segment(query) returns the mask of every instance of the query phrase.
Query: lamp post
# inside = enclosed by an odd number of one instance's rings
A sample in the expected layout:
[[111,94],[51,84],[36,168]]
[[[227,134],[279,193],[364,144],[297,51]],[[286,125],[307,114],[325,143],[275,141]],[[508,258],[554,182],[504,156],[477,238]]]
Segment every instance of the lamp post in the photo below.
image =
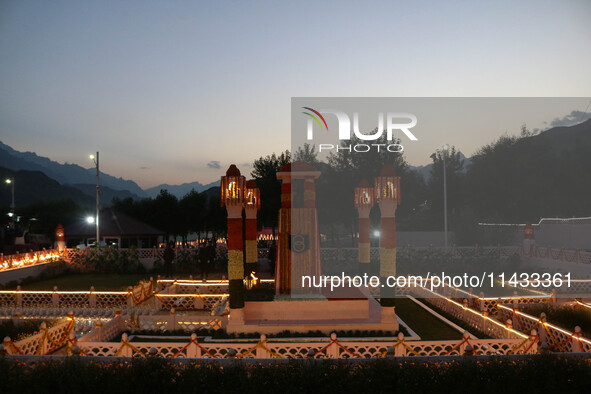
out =
[[245,185],[245,193],[244,206],[246,218],[245,223],[246,273],[248,275],[256,271],[258,259],[257,240],[257,212],[260,208],[260,192],[255,181],[253,180],[248,180]]
[[[381,172],[379,177],[375,178],[375,199],[379,205],[381,217],[380,228],[380,275],[382,283],[386,283],[387,277],[396,275],[396,244],[395,213],[397,206],[401,203],[400,181],[400,177],[396,176],[394,169],[389,166],[385,166]],[[394,307],[394,289],[386,286],[381,289],[381,303],[382,307]]]
[[240,321],[243,317],[241,313],[244,306],[244,294],[243,285],[244,275],[242,221],[242,211],[244,204],[245,178],[233,163],[228,169],[225,176],[221,176],[221,205],[226,207],[227,212],[228,246],[228,273],[230,298],[229,302],[231,310],[235,310],[236,313],[230,312]]
[[100,240],[99,223],[100,201],[100,197],[99,174],[99,153],[97,150],[96,156],[91,154],[89,157],[95,163],[96,169],[96,217],[95,221],[96,227],[96,236],[97,248],[100,248]]
[[355,189],[355,207],[357,208],[359,217],[358,226],[359,231],[358,246],[358,257],[360,272],[367,272],[369,265],[371,256],[370,255],[370,215],[371,209],[374,203],[374,191],[367,182],[364,178]]
[[447,209],[447,193],[446,170],[446,164],[445,160],[449,146],[446,143],[443,147],[443,151],[442,155],[443,161],[443,175],[444,197],[444,244],[446,251],[448,247],[448,232]]
[[4,181],[11,186],[11,190],[12,198],[10,207],[11,211],[11,217],[14,219],[12,219],[14,222],[15,210],[15,185],[14,176],[13,178],[9,178]]

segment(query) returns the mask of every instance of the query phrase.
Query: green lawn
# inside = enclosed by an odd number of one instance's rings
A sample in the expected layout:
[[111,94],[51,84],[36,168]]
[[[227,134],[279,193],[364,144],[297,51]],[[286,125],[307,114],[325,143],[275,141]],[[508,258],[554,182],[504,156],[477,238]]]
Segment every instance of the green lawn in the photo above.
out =
[[396,314],[413,330],[420,336],[422,340],[448,340],[461,339],[462,334],[437,318],[424,309],[409,298],[395,298]]
[[136,284],[141,280],[149,280],[150,274],[74,274],[37,282],[21,286],[23,290],[53,290],[53,286],[58,286],[58,290],[89,290],[92,285],[97,291],[114,290],[126,290],[128,286],[132,286]]

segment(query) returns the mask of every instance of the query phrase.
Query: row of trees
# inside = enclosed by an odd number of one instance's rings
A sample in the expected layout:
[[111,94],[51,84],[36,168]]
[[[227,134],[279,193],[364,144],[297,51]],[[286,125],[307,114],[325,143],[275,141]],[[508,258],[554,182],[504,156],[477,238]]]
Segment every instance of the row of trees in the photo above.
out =
[[[588,139],[573,141],[562,138],[560,148],[544,133],[533,137],[524,127],[521,137],[504,136],[480,149],[471,159],[470,165],[465,166],[460,153],[454,146],[446,151],[438,151],[432,156],[433,164],[427,178],[409,166],[403,154],[386,152],[360,153],[343,150],[330,154],[326,161],[320,161],[314,146],[304,145],[294,152],[286,151],[255,159],[250,176],[255,179],[261,192],[262,207],[259,216],[259,226],[277,227],[281,187],[276,175],[282,166],[294,160],[301,160],[315,165],[323,173],[316,183],[318,212],[322,232],[326,234],[352,234],[356,232],[357,216],[354,206],[353,191],[362,178],[372,182],[386,164],[392,166],[401,179],[402,201],[397,211],[397,226],[399,230],[443,230],[443,167],[445,162],[447,180],[449,229],[455,232],[459,243],[478,243],[476,227],[478,222],[506,222],[513,223],[534,222],[543,217],[589,216],[588,196],[591,191],[591,144]],[[164,231],[168,234],[186,237],[188,233],[210,231],[220,235],[226,232],[226,213],[219,200],[219,187],[200,193],[193,191],[179,199],[164,189],[156,198],[112,200],[114,208]],[[71,202],[37,204],[25,209],[40,220],[34,224],[50,235],[58,222],[65,224],[82,217],[81,208]],[[379,220],[379,212],[377,206],[372,212],[372,221],[377,228]],[[346,143],[352,145],[363,142],[355,137]],[[374,143],[387,143],[382,139]]]

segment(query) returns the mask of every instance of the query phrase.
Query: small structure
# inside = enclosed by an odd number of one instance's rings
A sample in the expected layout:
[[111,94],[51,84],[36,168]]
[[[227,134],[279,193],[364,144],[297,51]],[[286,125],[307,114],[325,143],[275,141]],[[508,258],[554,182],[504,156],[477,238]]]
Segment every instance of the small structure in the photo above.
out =
[[[129,216],[109,208],[101,211],[99,218],[100,227],[101,245],[114,245],[121,248],[128,248],[134,246],[140,248],[145,248],[156,247],[163,241],[165,233],[162,231]],[[81,221],[68,226],[64,229],[66,242],[67,247],[71,248],[81,245],[89,246],[96,242],[96,228],[94,223],[89,223],[85,220],[79,220]]]
[[[297,332],[347,330],[372,330],[397,331],[399,326],[389,297],[380,304],[370,295],[357,290],[350,296],[330,294],[328,290],[312,286],[305,288],[302,279],[304,275],[320,279],[322,272],[316,200],[315,181],[321,174],[315,167],[309,163],[295,162],[281,168],[276,177],[282,181],[278,247],[275,275],[275,301],[244,301],[243,293],[242,212],[244,205],[244,178],[233,164],[222,179],[222,204],[226,206],[228,214],[228,270],[230,297],[230,313],[228,317],[227,333],[276,333],[287,330]],[[394,238],[394,210],[400,200],[399,189],[399,178],[387,171],[381,177],[378,190],[384,194],[377,198],[383,208],[382,231]],[[382,273],[395,273],[395,255],[389,249],[395,246],[395,239],[381,245],[385,252],[380,254],[383,259]]]

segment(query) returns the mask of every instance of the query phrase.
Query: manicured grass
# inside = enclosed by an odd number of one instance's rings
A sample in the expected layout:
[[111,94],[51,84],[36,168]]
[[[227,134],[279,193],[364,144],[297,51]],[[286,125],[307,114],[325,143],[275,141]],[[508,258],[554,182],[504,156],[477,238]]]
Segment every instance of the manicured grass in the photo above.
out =
[[147,274],[73,274],[28,284],[21,286],[23,290],[53,290],[54,286],[58,286],[59,290],[69,291],[78,290],[89,290],[92,285],[97,291],[114,290],[126,290],[128,286],[132,286],[136,284],[141,280],[149,280],[151,275]]
[[396,314],[420,336],[422,340],[448,340],[461,339],[462,334],[440,320],[408,298],[395,298]]

